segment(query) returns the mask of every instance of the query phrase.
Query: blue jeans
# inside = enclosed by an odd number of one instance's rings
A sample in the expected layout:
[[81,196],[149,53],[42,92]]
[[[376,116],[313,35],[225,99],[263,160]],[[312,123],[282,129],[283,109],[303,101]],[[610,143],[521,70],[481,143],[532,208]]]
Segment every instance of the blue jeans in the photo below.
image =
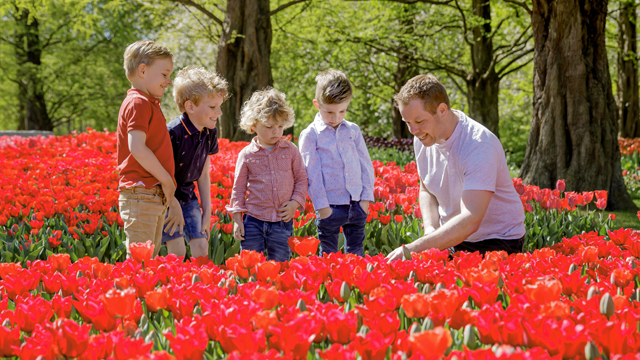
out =
[[285,222],[282,221],[274,222],[263,221],[246,214],[243,221],[245,233],[244,239],[240,244],[242,250],[252,250],[258,252],[264,253],[266,248],[268,260],[273,260],[281,262],[290,261],[291,251],[288,244],[288,238],[293,236],[293,221]]
[[338,243],[340,228],[342,226],[345,239],[345,252],[355,254],[360,256],[364,256],[364,252],[363,245],[365,237],[365,230],[367,215],[360,205],[358,201],[351,201],[349,205],[330,205],[332,212],[330,216],[324,219],[320,219],[316,216],[316,224],[318,232],[318,236],[321,243],[321,253],[325,254],[338,252]]
[[168,224],[163,225],[162,244],[166,244],[166,242],[183,237],[183,235],[188,244],[191,239],[206,238],[206,234],[202,228],[202,212],[198,200],[194,200],[184,203],[180,202],[181,207],[185,224],[184,225],[182,235],[177,228],[172,236],[164,229]]

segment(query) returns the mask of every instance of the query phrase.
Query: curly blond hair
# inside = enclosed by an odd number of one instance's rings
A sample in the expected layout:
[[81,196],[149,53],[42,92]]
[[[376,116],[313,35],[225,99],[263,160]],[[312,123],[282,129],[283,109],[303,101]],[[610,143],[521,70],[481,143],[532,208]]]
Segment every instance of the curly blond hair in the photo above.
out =
[[286,95],[273,88],[269,87],[262,90],[254,92],[249,100],[245,102],[241,110],[240,119],[240,127],[249,134],[253,133],[252,127],[258,122],[266,123],[270,118],[279,125],[283,125],[285,129],[290,127],[294,124],[295,116],[293,109],[286,104]]
[[319,104],[331,105],[332,104],[339,104],[351,99],[353,93],[351,84],[347,76],[343,72],[333,69],[328,69],[328,70],[320,72],[315,79],[317,83],[315,97]]
[[164,46],[149,40],[140,40],[129,45],[124,52],[124,68],[127,77],[130,81],[141,64],[151,66],[154,61],[158,59],[172,58],[173,54]]
[[184,105],[187,100],[193,102],[195,106],[198,106],[201,100],[208,96],[221,95],[225,101],[228,97],[228,85],[227,81],[216,73],[207,71],[203,67],[187,66],[179,71],[173,82],[173,93],[174,99],[181,112],[186,112]]
[[411,101],[417,98],[424,100],[425,109],[432,114],[436,114],[438,106],[442,103],[445,103],[450,110],[450,102],[445,88],[434,75],[429,74],[427,75],[418,75],[410,79],[400,90],[398,94],[393,97],[398,107],[407,105]]

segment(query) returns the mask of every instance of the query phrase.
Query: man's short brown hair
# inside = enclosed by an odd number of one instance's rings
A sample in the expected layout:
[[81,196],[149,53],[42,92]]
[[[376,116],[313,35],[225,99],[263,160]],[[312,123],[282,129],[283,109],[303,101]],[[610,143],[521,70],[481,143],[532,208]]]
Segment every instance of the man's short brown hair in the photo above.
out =
[[438,106],[442,103],[445,103],[450,110],[450,102],[446,91],[444,87],[435,76],[430,74],[426,75],[418,75],[409,80],[394,97],[394,99],[398,107],[406,105],[414,99],[419,98],[424,101],[425,109],[432,114],[436,114]]
[[158,59],[171,58],[173,55],[166,47],[149,40],[140,40],[129,45],[124,52],[124,68],[128,79],[131,80],[133,75],[134,75],[141,64],[151,66],[154,61]]
[[326,105],[344,103],[352,98],[352,86],[348,78],[343,72],[332,69],[323,71],[318,74],[315,79],[317,83],[316,88],[315,99],[321,104],[328,104]]

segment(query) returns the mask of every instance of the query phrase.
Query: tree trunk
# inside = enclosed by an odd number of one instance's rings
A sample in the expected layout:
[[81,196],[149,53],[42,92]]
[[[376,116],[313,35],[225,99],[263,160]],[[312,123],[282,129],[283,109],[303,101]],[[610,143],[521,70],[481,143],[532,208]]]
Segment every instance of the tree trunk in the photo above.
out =
[[227,9],[222,32],[218,45],[217,70],[229,83],[229,89],[231,96],[222,106],[223,114],[218,122],[220,137],[234,141],[251,139],[252,135],[247,134],[238,127],[241,107],[254,91],[262,89],[273,84],[270,59],[272,36],[272,30],[270,20],[270,0],[227,0]]
[[473,14],[478,17],[484,19],[484,24],[474,27],[472,32],[474,41],[471,47],[472,63],[472,71],[466,80],[467,86],[467,98],[469,106],[469,116],[473,119],[481,123],[497,136],[499,137],[499,85],[500,79],[495,70],[495,64],[493,63],[494,51],[491,35],[491,9],[489,0],[472,0]]
[[40,70],[42,50],[42,46],[39,35],[38,20],[33,17],[29,23],[29,11],[23,8],[16,16],[17,21],[16,32],[16,42],[19,46],[15,48],[19,67],[18,72],[21,82],[19,85],[19,95],[21,119],[19,126],[19,130],[40,130],[53,131],[53,125],[47,111],[44,92],[44,86],[40,75]]
[[534,63],[534,112],[521,176],[526,183],[552,189],[557,179],[565,179],[567,190],[577,191],[608,190],[608,209],[636,209],[635,205],[628,194],[621,175],[620,154],[617,139],[617,108],[612,91],[605,42],[605,20],[607,12],[607,0],[533,0],[532,24],[535,42]]
[[617,101],[619,112],[619,136],[633,138],[640,137],[640,95],[639,91],[637,57],[636,6],[634,0],[623,0],[620,5],[619,20],[618,47],[618,78]]
[[[412,62],[408,55],[409,51],[399,52],[396,71],[393,75],[394,83],[394,93],[397,94],[405,83],[410,79],[419,74],[418,68]],[[393,132],[395,138],[414,138],[405,123],[402,119],[402,115],[396,105],[395,101],[391,99]],[[409,36],[414,33],[415,23],[415,16],[413,7],[404,4],[402,11],[400,23],[405,34]]]

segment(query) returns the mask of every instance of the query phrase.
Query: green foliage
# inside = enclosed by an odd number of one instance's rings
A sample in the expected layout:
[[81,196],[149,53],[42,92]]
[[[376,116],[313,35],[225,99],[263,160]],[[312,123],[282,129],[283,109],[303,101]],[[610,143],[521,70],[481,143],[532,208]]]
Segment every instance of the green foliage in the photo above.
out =
[[607,235],[606,231],[615,228],[613,222],[604,212],[586,209],[582,210],[578,209],[570,211],[566,210],[552,210],[542,209],[539,204],[533,204],[533,211],[525,213],[525,222],[526,232],[524,248],[525,251],[531,251],[545,247],[549,247],[557,243],[561,242],[563,238],[572,236],[586,232],[594,231],[602,235]]
[[[159,12],[133,0],[105,0],[101,1],[81,0],[57,0],[35,1],[12,0],[3,2],[0,6],[0,61],[0,88],[3,92],[0,110],[4,115],[1,126],[7,129],[16,129],[23,115],[19,105],[18,86],[26,80],[20,74],[32,71],[43,83],[47,112],[53,121],[56,133],[62,134],[74,129],[83,129],[88,126],[115,130],[119,107],[130,85],[122,68],[122,55],[127,45],[150,34],[158,26],[151,13],[161,16]],[[28,10],[31,25],[36,23],[39,41],[35,49],[42,51],[41,64],[18,63],[17,52],[25,51],[18,35],[22,28],[16,17]]]

